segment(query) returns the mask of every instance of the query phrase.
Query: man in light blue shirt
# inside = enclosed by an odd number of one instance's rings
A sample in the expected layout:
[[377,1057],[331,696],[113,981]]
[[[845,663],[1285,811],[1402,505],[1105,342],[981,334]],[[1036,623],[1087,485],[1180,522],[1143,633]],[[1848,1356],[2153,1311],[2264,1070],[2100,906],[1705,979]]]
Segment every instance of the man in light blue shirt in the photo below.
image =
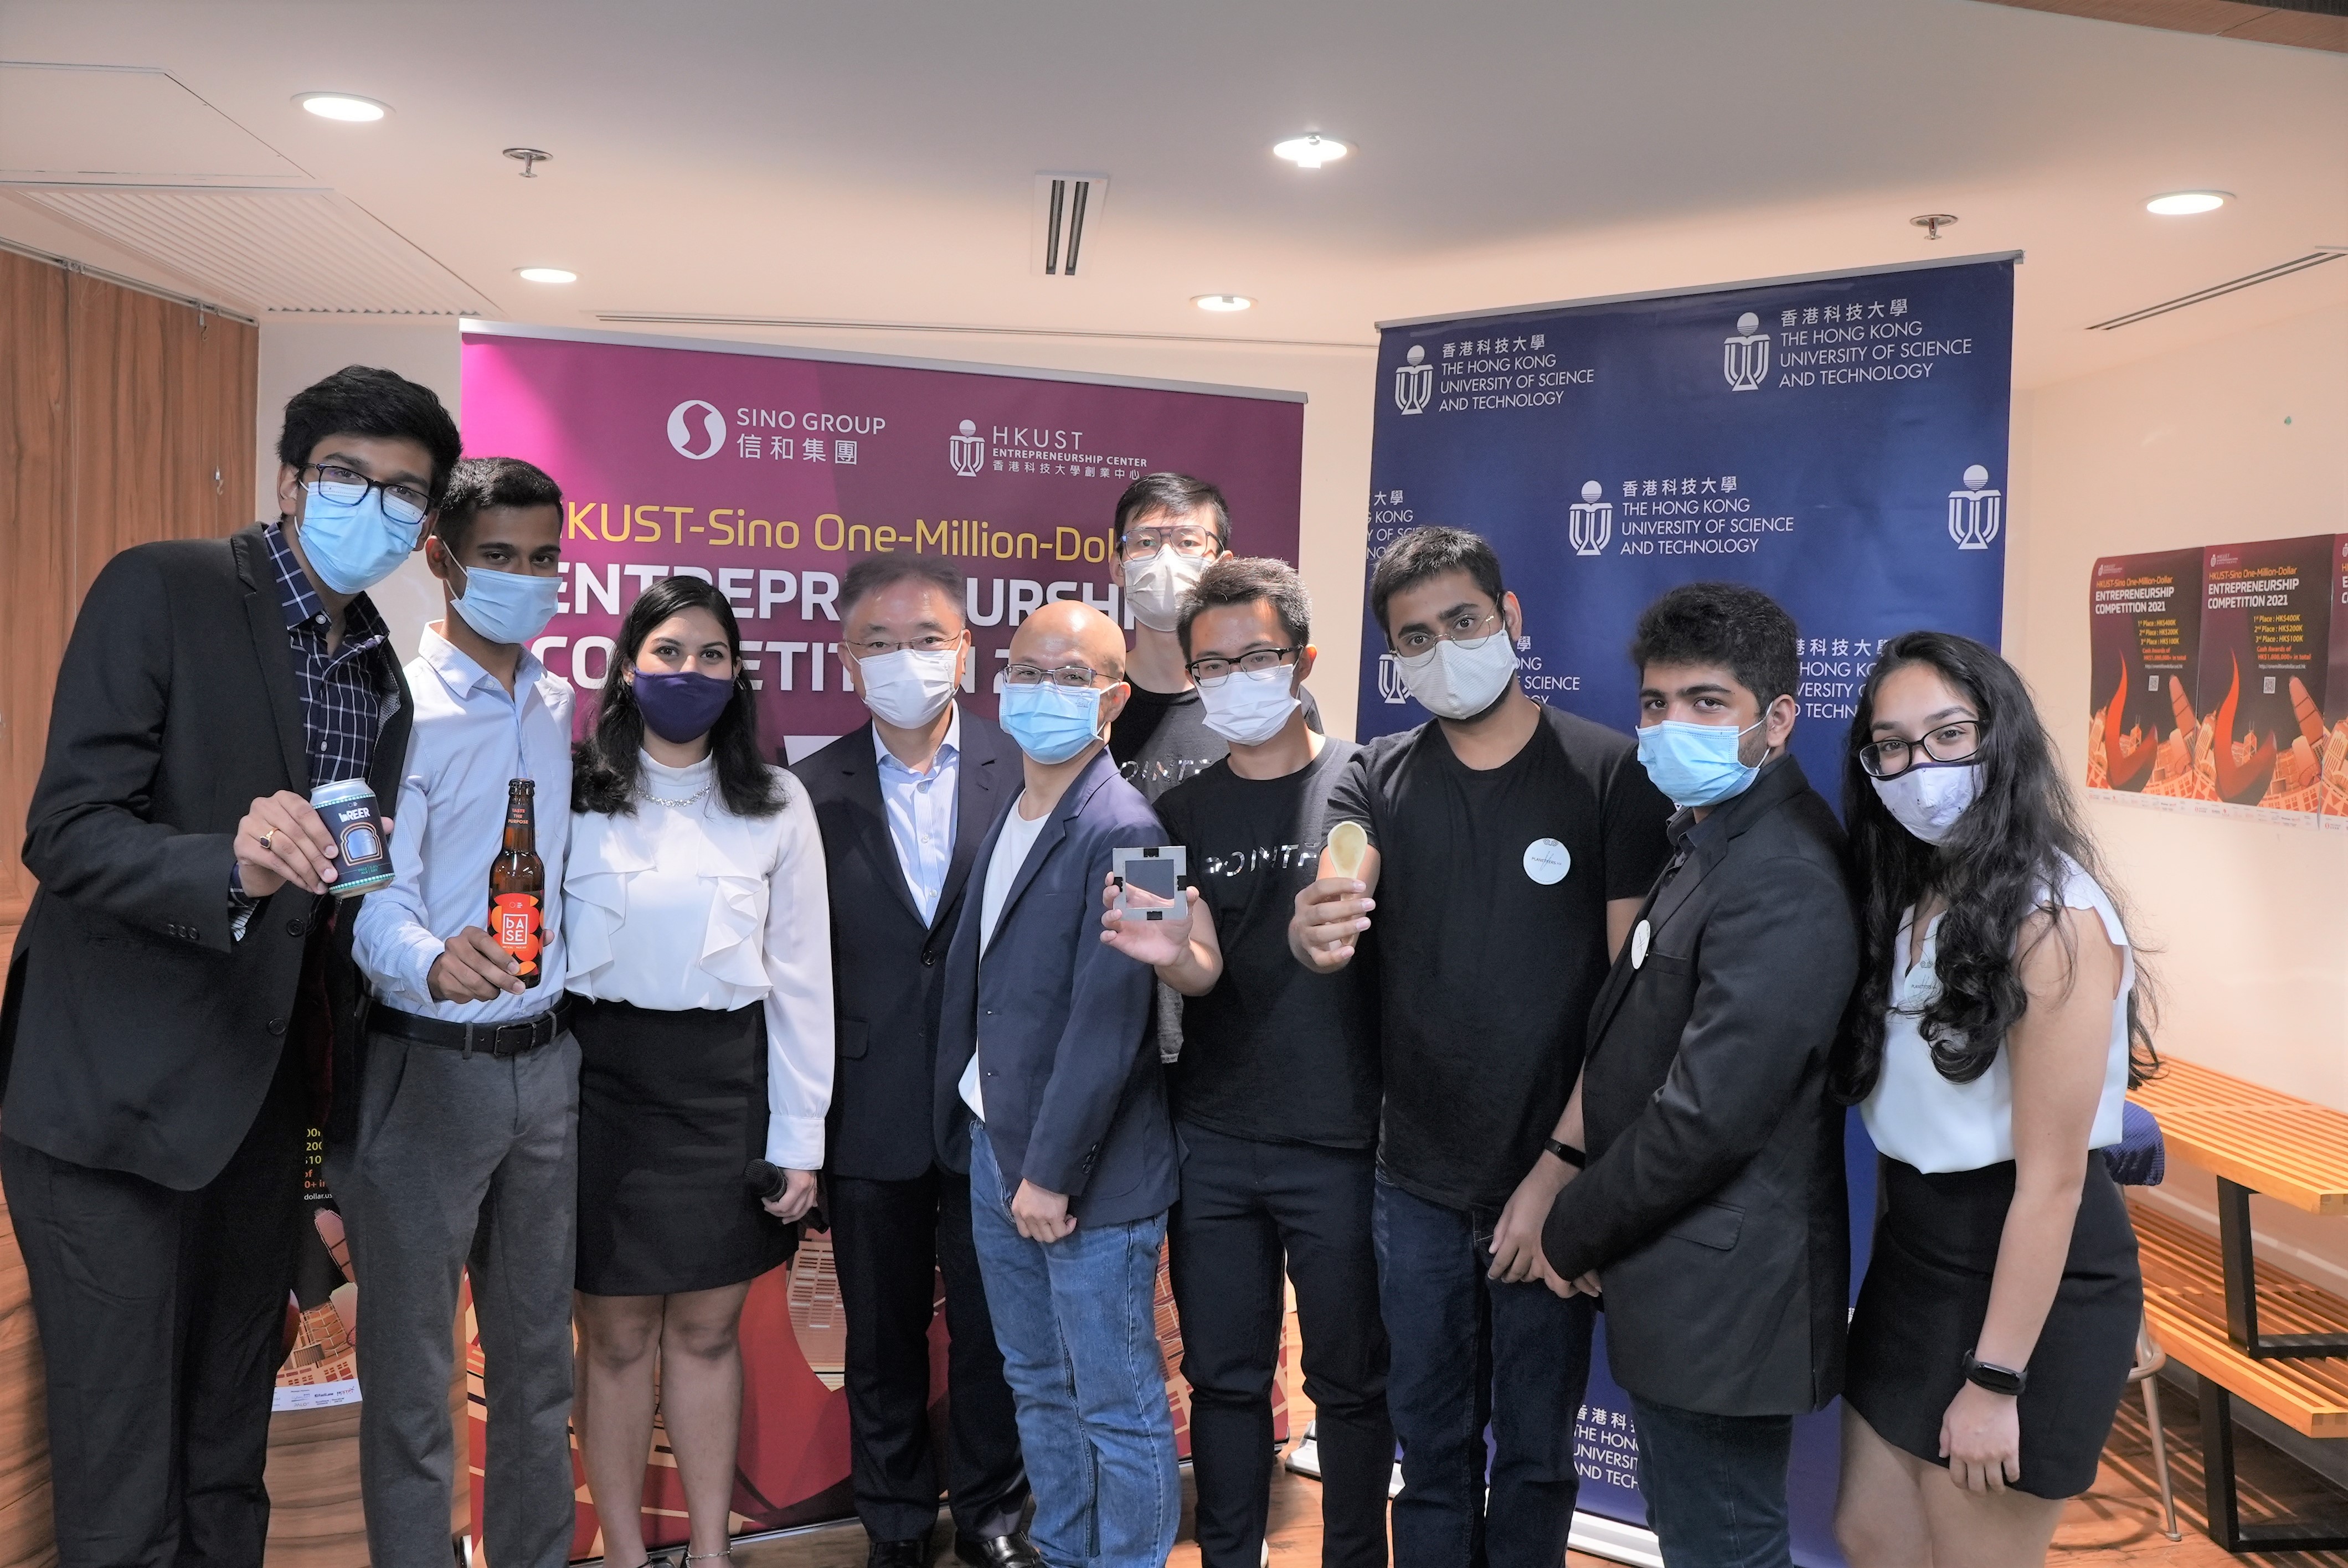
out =
[[959,704],[950,704],[947,729],[926,772],[916,773],[892,753],[877,725],[872,730],[880,784],[891,842],[908,889],[925,926],[932,920],[952,859],[956,826],[956,793],[960,770],[961,713]]
[[[572,689],[526,650],[555,609],[563,516],[559,489],[542,471],[512,458],[460,462],[425,548],[448,605],[406,670],[417,709],[396,807],[393,884],[366,898],[355,923],[354,955],[374,992],[361,1061],[356,1134],[326,1149],[326,1175],[345,1220],[367,1319],[360,1345],[362,1490],[375,1568],[447,1568],[454,1447],[448,1402],[458,1280],[469,1268],[486,1366],[489,1434],[484,1537],[500,1568],[562,1568],[575,1528],[568,1427],[572,1394],[579,1050],[567,1028],[560,894],[570,825]],[[536,853],[544,867],[540,950],[531,974],[489,931],[490,867],[509,841],[509,803],[533,806]]]

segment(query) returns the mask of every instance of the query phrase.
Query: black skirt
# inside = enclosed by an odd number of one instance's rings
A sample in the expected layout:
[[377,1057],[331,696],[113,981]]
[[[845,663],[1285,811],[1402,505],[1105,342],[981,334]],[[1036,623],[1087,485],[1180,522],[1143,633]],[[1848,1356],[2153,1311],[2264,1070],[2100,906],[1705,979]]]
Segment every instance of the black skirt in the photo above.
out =
[[[1879,1163],[1880,1212],[1869,1266],[1850,1327],[1845,1399],[1883,1440],[1920,1459],[1946,1467],[1938,1449],[1942,1417],[1963,1384],[1962,1358],[1974,1348],[1986,1314],[1994,1265],[2016,1178],[2012,1161],[1970,1172],[1928,1174],[1886,1157]],[[2134,1360],[2143,1304],[2137,1245],[2127,1206],[2099,1155],[2091,1153],[2064,1276],[2026,1369],[2028,1382],[2019,1400],[2020,1491],[2050,1500],[2072,1497],[2089,1490]]]
[[765,1009],[663,1011],[580,999],[572,1026],[582,1051],[576,1288],[598,1296],[663,1295],[714,1288],[752,1279],[791,1259],[801,1230],[768,1216],[745,1184],[746,1164],[764,1155],[768,1118]]

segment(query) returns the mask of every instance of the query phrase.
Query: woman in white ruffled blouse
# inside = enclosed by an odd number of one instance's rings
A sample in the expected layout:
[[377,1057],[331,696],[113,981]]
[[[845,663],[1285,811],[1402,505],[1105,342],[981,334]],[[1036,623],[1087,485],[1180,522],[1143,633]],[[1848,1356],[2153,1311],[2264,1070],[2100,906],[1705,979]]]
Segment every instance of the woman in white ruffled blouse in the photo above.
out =
[[[760,756],[735,614],[713,587],[693,577],[670,577],[649,587],[625,616],[592,735],[577,748],[563,927],[582,1057],[577,1285],[583,1353],[576,1418],[608,1563],[631,1568],[648,1560],[639,1525],[656,1398],[686,1494],[691,1524],[688,1563],[725,1557],[743,1395],[737,1321],[753,1280],[792,1257],[822,1160],[834,1052],[827,887],[819,829],[804,791]],[[780,1172],[781,1190],[761,1202],[747,1177],[760,1159]]]

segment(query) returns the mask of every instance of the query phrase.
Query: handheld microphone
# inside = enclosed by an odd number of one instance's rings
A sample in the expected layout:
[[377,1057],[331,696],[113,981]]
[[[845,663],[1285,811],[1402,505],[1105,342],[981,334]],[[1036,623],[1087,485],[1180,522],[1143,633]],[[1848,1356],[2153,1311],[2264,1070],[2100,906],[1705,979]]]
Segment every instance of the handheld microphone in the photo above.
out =
[[763,1202],[778,1199],[784,1192],[788,1184],[786,1174],[782,1169],[761,1158],[755,1158],[747,1162],[745,1171],[746,1184],[753,1196]]

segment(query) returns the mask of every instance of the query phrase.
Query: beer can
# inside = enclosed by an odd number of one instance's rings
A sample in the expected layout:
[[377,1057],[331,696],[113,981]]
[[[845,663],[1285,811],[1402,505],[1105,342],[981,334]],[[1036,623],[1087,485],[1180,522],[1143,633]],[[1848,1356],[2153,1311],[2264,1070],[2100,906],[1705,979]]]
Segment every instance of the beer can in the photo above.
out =
[[335,840],[337,850],[335,879],[328,889],[336,899],[353,897],[386,886],[393,878],[393,870],[378,815],[376,798],[369,784],[360,777],[321,785],[309,797]]

